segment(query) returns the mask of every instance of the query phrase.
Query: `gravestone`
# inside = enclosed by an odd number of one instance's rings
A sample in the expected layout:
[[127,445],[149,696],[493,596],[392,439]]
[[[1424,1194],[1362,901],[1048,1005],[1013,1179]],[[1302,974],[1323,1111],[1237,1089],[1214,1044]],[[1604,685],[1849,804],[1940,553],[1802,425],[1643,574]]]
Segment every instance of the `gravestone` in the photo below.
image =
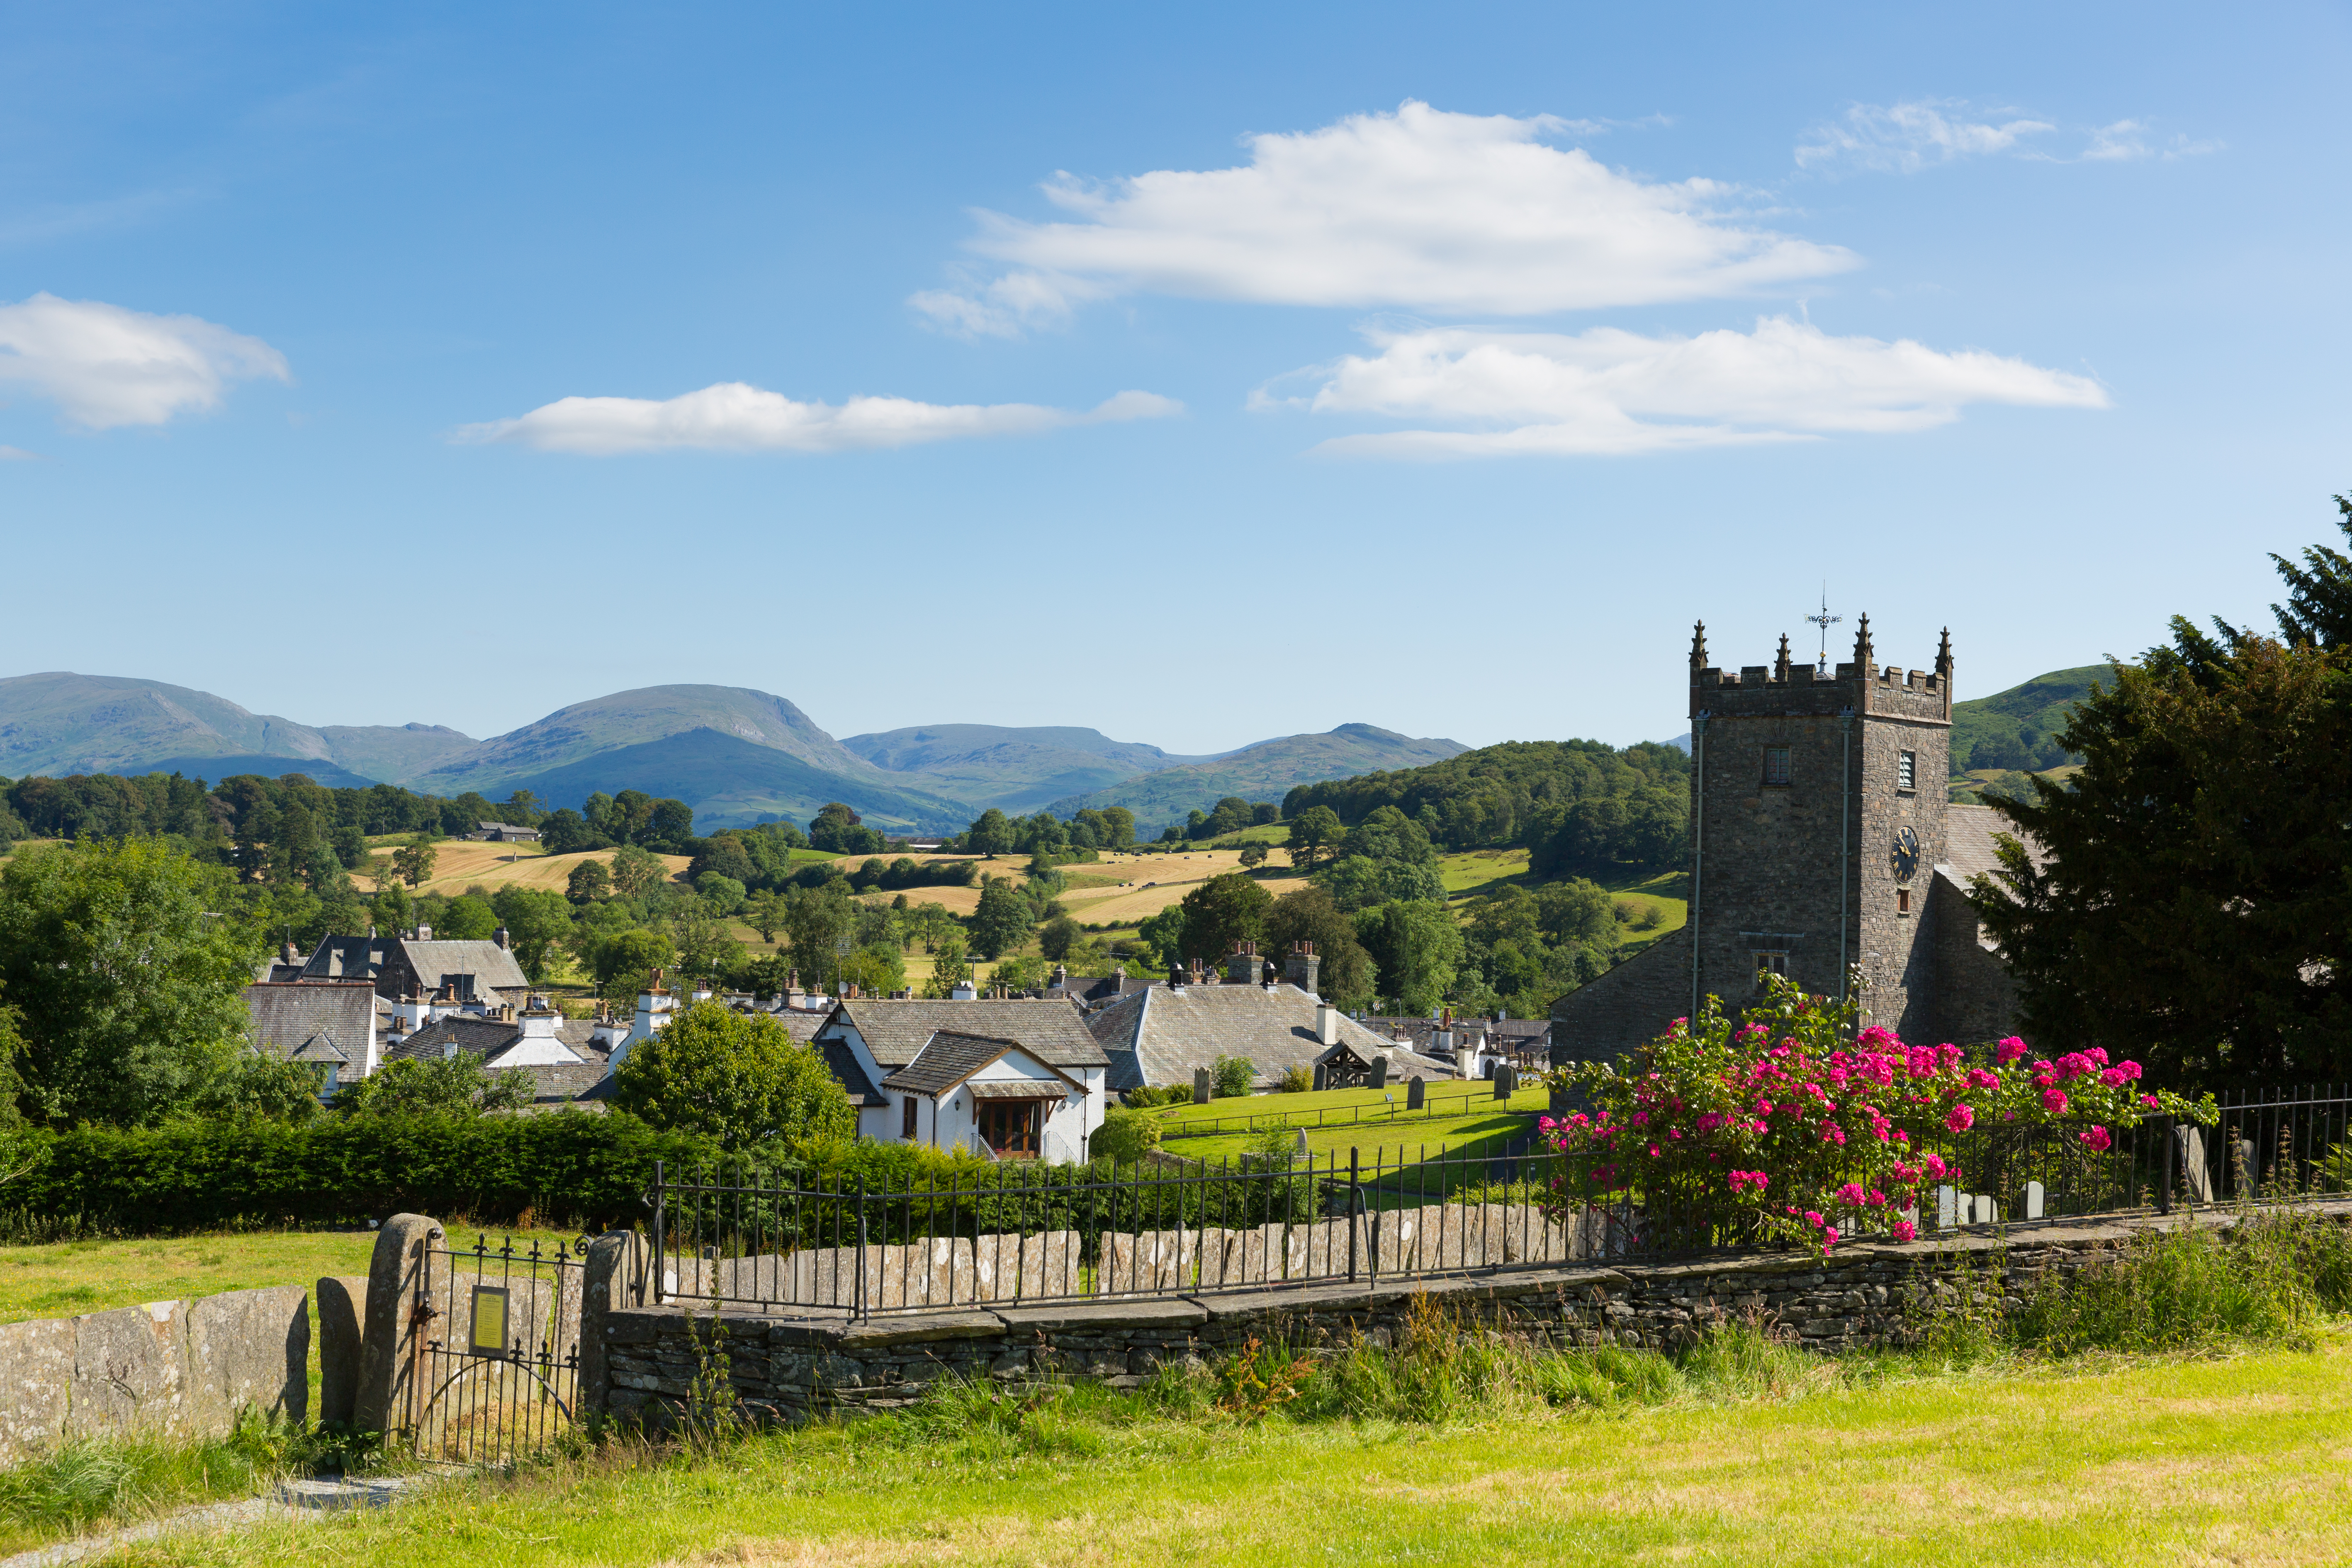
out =
[[1314,1067],[1313,1088],[1315,1091],[1321,1092],[1328,1087],[1328,1064],[1318,1062]]
[[1409,1110],[1423,1110],[1425,1105],[1425,1086],[1422,1078],[1417,1075],[1407,1080],[1407,1107]]
[[1499,1100],[1507,1100],[1516,1090],[1516,1069],[1508,1064],[1497,1063],[1494,1071],[1494,1098]]
[[353,1422],[361,1360],[368,1279],[361,1277],[321,1277],[316,1283],[315,1302],[319,1319],[320,1405],[317,1417],[320,1425],[349,1427]]
[[2193,1126],[2176,1126],[2173,1130],[2177,1167],[2179,1172],[2179,1183],[2194,1204],[2210,1204],[2213,1200],[2210,1172],[2207,1163],[2205,1142],[2202,1129]]
[[1384,1089],[1390,1067],[1389,1059],[1384,1056],[1375,1056],[1368,1086],[1376,1090]]
[[1194,1069],[1192,1090],[1192,1104],[1208,1104],[1213,1097],[1213,1079],[1209,1068],[1202,1068]]

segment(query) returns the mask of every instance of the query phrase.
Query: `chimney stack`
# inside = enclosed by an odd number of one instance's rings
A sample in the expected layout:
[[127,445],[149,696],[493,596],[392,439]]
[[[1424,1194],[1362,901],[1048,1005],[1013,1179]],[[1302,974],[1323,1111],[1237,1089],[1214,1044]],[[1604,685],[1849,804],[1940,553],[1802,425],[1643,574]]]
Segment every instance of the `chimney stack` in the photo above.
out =
[[1285,963],[1285,977],[1292,985],[1311,995],[1319,994],[1319,959],[1311,942],[1294,942]]
[[415,930],[415,940],[421,942],[428,942],[433,940],[432,929],[429,925],[420,924]]
[[501,950],[510,950],[510,934],[509,929],[502,925],[494,930],[491,940]]
[[1229,958],[1226,968],[1227,980],[1235,984],[1257,984],[1264,965],[1254,941],[1242,941]]
[[1339,1010],[1328,1005],[1318,1003],[1316,1011],[1317,1036],[1320,1043],[1327,1047],[1338,1044],[1339,1039]]

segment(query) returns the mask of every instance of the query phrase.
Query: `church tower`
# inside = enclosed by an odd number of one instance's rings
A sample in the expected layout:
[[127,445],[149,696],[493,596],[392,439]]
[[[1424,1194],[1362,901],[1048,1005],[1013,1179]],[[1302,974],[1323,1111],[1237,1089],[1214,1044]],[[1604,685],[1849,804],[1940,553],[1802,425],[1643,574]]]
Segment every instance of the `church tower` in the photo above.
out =
[[1875,666],[1867,616],[1861,618],[1852,658],[1828,673],[1790,658],[1785,636],[1774,663],[1727,671],[1709,664],[1703,622],[1696,629],[1689,663],[1691,742],[1689,1007],[1711,993],[1734,1009],[1757,992],[1759,968],[1784,973],[1812,994],[1844,994],[1849,966],[1859,963],[1865,980],[1864,1019],[1924,1039],[1934,1026],[1936,951],[1928,896],[1935,868],[1947,860],[1947,793],[1953,663],[1947,632],[1932,670]]

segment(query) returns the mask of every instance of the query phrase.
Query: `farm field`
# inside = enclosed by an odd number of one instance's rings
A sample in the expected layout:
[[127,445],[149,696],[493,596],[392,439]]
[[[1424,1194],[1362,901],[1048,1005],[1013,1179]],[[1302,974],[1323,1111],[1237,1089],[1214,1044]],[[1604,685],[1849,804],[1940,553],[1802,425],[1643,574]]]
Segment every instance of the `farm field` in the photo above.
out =
[[[417,891],[454,896],[477,884],[493,890],[514,883],[535,889],[563,891],[572,870],[584,859],[611,859],[612,850],[558,856],[545,855],[532,845],[502,845],[450,840],[436,844],[434,874]],[[673,879],[680,878],[691,861],[687,857],[661,856]],[[353,874],[353,886],[365,893],[375,891],[374,880],[362,874]]]
[[1778,1568],[1949,1562],[2023,1564],[2309,1564],[2340,1563],[2352,1498],[2342,1479],[2342,1434],[2352,1420],[2352,1353],[2332,1334],[2315,1352],[2269,1351],[2212,1358],[2097,1359],[2059,1369],[2016,1362],[1945,1372],[1923,1358],[1791,1367],[1786,1352],[1745,1374],[1675,1374],[1648,1397],[1556,1409],[1517,1402],[1444,1425],[1160,1415],[1139,1397],[1086,1393],[1034,1414],[1003,1402],[986,1415],[939,1411],[818,1426],[656,1460],[633,1449],[503,1475],[452,1478],[392,1509],[131,1548],[119,1562],[231,1565],[364,1562],[380,1568],[455,1564],[1292,1564],[1314,1563],[1778,1564]]

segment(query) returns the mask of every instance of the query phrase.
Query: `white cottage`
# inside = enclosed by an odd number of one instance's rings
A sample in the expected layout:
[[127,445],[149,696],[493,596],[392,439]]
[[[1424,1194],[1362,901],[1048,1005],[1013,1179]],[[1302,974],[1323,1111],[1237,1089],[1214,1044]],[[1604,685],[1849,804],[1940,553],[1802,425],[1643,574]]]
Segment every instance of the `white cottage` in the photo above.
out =
[[860,1136],[971,1149],[993,1157],[1081,1162],[1107,1109],[1108,1059],[1069,1001],[856,999],[841,1001],[816,1032],[814,1044],[858,1107]]

